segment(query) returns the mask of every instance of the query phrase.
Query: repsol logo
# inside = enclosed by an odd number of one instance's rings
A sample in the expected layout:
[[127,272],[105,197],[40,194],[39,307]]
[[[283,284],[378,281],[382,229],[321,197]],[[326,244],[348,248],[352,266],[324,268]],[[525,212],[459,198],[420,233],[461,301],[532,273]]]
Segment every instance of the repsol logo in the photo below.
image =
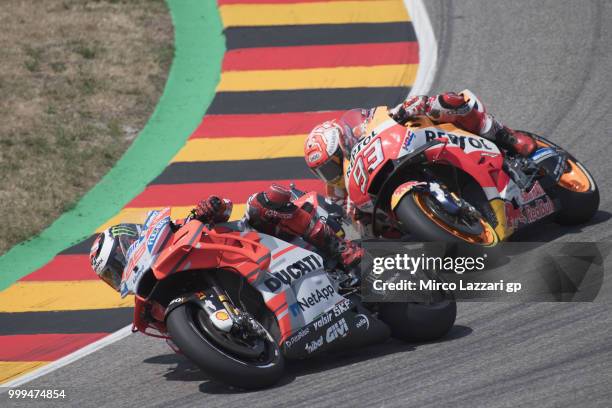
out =
[[308,273],[323,266],[316,255],[312,254],[296,262],[277,272],[272,273],[273,276],[268,278],[264,282],[265,285],[270,291],[275,292],[282,287],[283,284],[290,285],[292,281],[297,280]]
[[307,297],[303,297],[294,304],[290,305],[290,309],[293,315],[296,316],[300,313],[319,303],[328,299],[333,296],[334,292],[332,285],[329,285],[321,289],[318,289]]
[[467,142],[471,146],[476,149],[480,149],[493,151],[495,149],[490,145],[483,139],[477,139],[472,137],[466,136],[460,136],[440,131],[435,132],[430,130],[425,130],[426,141],[429,142],[437,138],[444,137],[448,138],[451,144],[455,145],[459,147],[463,150],[465,150]]

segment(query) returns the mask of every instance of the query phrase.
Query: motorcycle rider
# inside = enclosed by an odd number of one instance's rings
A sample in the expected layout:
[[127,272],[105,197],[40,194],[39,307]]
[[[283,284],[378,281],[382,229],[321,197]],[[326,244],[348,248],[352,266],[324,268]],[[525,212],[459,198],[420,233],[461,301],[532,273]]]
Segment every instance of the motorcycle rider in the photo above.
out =
[[[291,201],[291,190],[273,183],[267,190],[253,194],[248,199],[244,220],[251,226],[261,232],[283,239],[302,238],[326,256],[337,260],[348,272],[357,265],[363,254],[363,249],[352,242],[338,237],[332,229],[316,215],[314,206],[307,202],[298,206]],[[127,262],[126,256],[128,248],[139,238],[143,226],[136,224],[120,224],[109,228],[98,235],[91,248],[90,259],[92,267],[100,278],[119,292],[123,270]],[[193,218],[208,224],[214,224],[228,221],[233,207],[231,200],[212,195],[198,203],[188,218],[175,221],[174,225],[182,225]]]
[[[388,111],[389,115],[400,124],[426,116],[435,123],[451,123],[462,129],[489,139],[509,151],[526,157],[535,151],[537,146],[535,140],[525,133],[508,128],[486,111],[485,107],[471,91],[465,90],[459,93],[449,92],[429,97],[425,95],[409,96],[401,103]],[[361,212],[352,208],[344,182],[344,170],[343,165],[344,155],[348,156],[355,143],[364,135],[368,121],[373,117],[377,109],[387,109],[385,106],[371,109],[353,109],[346,112],[340,120],[331,120],[318,125],[312,130],[306,139],[304,147],[304,154],[307,165],[314,174],[326,183],[326,194],[337,204],[343,205],[354,220]]]

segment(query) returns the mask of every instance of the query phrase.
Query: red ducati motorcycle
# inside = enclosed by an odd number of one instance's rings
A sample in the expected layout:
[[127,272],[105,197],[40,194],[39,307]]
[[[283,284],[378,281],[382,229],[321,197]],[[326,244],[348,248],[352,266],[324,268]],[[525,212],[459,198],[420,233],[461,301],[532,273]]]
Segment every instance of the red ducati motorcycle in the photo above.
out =
[[[289,242],[255,231],[242,221],[232,222],[211,226],[194,219],[179,227],[171,222],[169,209],[151,212],[145,222],[141,236],[128,248],[120,289],[121,296],[135,295],[133,331],[166,339],[174,350],[183,354],[214,379],[240,388],[253,389],[272,385],[283,376],[285,359],[304,359],[321,353],[384,342],[390,336],[409,341],[427,341],[442,337],[453,327],[456,315],[456,304],[448,300],[445,293],[436,294],[426,303],[363,303],[356,287],[347,289],[340,284],[349,277],[334,261],[325,258],[299,237]],[[314,193],[301,195],[299,200],[311,202],[320,217],[325,217],[329,225],[341,233],[341,220],[333,214],[340,212]]]

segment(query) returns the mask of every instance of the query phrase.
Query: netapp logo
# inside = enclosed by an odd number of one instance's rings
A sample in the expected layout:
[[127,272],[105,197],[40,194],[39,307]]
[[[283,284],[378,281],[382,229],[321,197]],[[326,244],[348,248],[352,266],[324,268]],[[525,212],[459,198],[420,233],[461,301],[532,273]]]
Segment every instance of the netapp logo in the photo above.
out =
[[301,298],[297,303],[290,305],[290,309],[293,316],[297,316],[300,313],[321,302],[328,299],[333,296],[334,292],[333,286],[331,284],[327,286],[310,294],[309,296]]
[[264,283],[270,291],[275,292],[282,287],[283,284],[289,285],[293,281],[300,278],[310,272],[311,272],[323,266],[316,255],[310,255],[298,261],[279,271],[272,274],[274,276],[265,280]]

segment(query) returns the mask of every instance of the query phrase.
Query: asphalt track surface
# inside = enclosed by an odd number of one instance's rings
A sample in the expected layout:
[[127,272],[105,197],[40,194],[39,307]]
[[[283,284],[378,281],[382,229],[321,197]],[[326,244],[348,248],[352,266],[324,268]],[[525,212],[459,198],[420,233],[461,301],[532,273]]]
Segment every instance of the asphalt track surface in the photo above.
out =
[[[460,304],[457,324],[446,340],[432,344],[404,344],[395,342],[350,353],[290,364],[285,381],[273,389],[255,392],[242,392],[211,382],[182,356],[174,355],[163,342],[140,335],[131,336],[28,384],[27,388],[65,389],[68,397],[52,406],[138,406],[267,407],[275,406],[476,407],[555,406],[610,407],[612,402],[612,311],[610,283],[606,282],[603,302],[595,304]],[[601,190],[600,212],[591,224],[578,228],[545,227],[529,234],[531,240],[610,241],[612,233],[611,171],[612,77],[612,3],[604,1],[475,1],[448,2],[431,0],[426,3],[439,45],[438,74],[432,91],[470,89],[476,92],[487,106],[511,127],[528,129],[547,136],[570,150],[593,172]]]

